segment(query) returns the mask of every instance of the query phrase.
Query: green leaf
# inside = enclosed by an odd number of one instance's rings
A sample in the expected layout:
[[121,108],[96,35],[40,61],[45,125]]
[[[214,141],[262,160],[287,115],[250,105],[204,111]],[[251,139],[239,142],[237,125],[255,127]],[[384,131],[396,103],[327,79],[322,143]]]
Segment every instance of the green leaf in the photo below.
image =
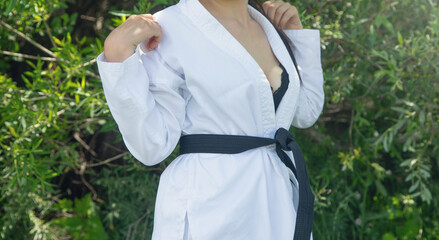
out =
[[404,43],[403,38],[400,32],[398,31],[397,35],[398,41],[401,46],[403,46]]
[[399,166],[401,167],[405,167],[409,165],[411,163],[412,159],[406,159],[408,160],[404,160],[402,163],[401,162]]
[[427,187],[421,187],[421,199],[428,204],[430,204],[430,203],[432,199],[432,195],[430,191]]
[[56,206],[63,212],[69,212],[73,211],[73,202],[71,200],[67,199],[61,199],[57,204]]
[[417,236],[419,232],[419,222],[421,222],[417,219],[412,217],[412,218],[406,220],[404,224],[397,227],[396,229],[397,234],[400,239],[415,239],[415,236]]
[[420,125],[424,125],[425,121],[425,113],[422,109],[419,114],[419,121]]
[[431,176],[430,172],[426,170],[421,168],[420,170],[421,176],[425,179],[430,178]]
[[380,20],[382,20],[382,23],[385,28],[393,34],[395,33],[394,27],[393,26],[391,22],[385,17],[384,17]]
[[408,191],[410,192],[408,193],[412,193],[416,190],[417,190],[420,184],[420,180],[417,181],[410,187]]
[[16,4],[17,0],[9,0],[8,5],[4,12],[6,16],[7,15],[12,11],[12,10]]
[[109,14],[119,17],[126,17],[130,16],[134,14],[134,12],[128,11],[109,11]]
[[399,107],[390,107],[391,109],[395,111],[403,114],[407,114],[409,111],[403,108]]
[[56,44],[61,47],[63,47],[65,44],[60,40],[54,36],[53,35],[53,39]]
[[386,189],[383,185],[378,179],[377,181],[376,179],[375,184],[379,193],[385,197],[389,196],[388,195],[388,193]]
[[91,215],[92,201],[91,197],[91,193],[87,193],[83,198],[79,199],[75,199],[75,210],[78,216],[83,217],[87,217],[85,216]]
[[91,239],[90,240],[94,239],[98,239],[105,240],[110,239],[105,231],[105,230],[99,217],[97,216],[92,216],[88,219],[87,224],[87,232],[86,230],[87,239]]
[[394,233],[389,232],[387,233],[386,233],[382,236],[382,240],[397,240],[397,238],[392,234]]

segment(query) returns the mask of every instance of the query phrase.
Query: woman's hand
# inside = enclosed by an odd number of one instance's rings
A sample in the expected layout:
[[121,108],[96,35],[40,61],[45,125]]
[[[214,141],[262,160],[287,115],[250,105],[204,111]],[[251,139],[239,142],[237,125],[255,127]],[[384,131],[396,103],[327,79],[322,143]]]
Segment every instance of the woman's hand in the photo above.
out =
[[262,4],[263,9],[267,16],[270,21],[279,29],[302,29],[302,25],[296,7],[292,5],[281,0],[273,0],[271,1],[267,1]]
[[106,39],[104,45],[104,52],[107,62],[122,62],[133,54],[138,44],[147,40],[146,45],[146,49],[149,51],[155,48],[159,43],[161,41],[162,33],[160,25],[154,21],[151,14],[144,14],[140,15],[131,15],[126,21],[111,32]]

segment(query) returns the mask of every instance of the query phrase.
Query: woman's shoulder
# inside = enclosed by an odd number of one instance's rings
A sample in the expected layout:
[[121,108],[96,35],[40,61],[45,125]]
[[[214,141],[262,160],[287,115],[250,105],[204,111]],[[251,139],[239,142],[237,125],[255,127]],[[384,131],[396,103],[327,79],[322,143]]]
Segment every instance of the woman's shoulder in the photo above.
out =
[[162,32],[162,38],[158,48],[165,56],[167,51],[170,54],[174,52],[175,54],[182,50],[186,46],[190,43],[193,35],[193,25],[191,21],[187,15],[181,9],[181,1],[180,3],[175,4],[153,14],[154,20],[161,26]]
[[190,19],[181,8],[181,1],[180,3],[175,4],[153,14],[154,20],[160,25],[162,29],[163,37],[162,42],[165,38],[172,39],[173,44],[175,44],[175,40],[179,42],[184,41],[186,36],[192,31],[192,23]]
[[153,14],[153,16],[154,20],[158,22],[159,24],[164,26],[166,27],[170,27],[177,24],[178,26],[181,21],[181,20],[185,18],[185,17],[181,10],[179,6],[180,4],[181,3],[177,3],[177,4],[167,7]]
[[181,9],[181,2],[168,7],[153,14],[154,20],[161,26],[162,32],[162,39],[155,50],[165,63],[175,71],[179,73],[183,72],[181,64],[181,57],[186,56],[188,47],[192,35],[190,34],[191,22]]

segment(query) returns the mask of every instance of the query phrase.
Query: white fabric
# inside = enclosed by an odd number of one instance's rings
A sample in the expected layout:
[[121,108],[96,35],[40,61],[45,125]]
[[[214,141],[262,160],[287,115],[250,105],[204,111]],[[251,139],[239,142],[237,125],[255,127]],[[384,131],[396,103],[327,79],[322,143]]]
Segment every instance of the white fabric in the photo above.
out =
[[[294,65],[280,37],[266,18],[249,5],[249,13],[263,28],[275,55],[288,72],[290,83],[276,112],[269,83],[261,68],[245,49],[197,0],[181,0],[180,2],[153,15],[154,19],[162,26],[163,40],[155,50],[145,53],[139,45],[134,54],[122,63],[107,63],[104,54],[100,54],[97,61],[108,105],[130,152],[145,165],[154,165],[165,159],[175,148],[181,135],[207,133],[274,137],[275,131],[281,127],[288,129],[291,125],[301,128],[309,127],[314,124],[322,110],[324,100],[323,79],[320,56],[320,36],[318,30],[284,30],[293,43],[292,47],[296,57],[303,82],[299,81]],[[273,239],[280,240],[293,238],[298,200],[297,181],[292,173],[278,158],[273,145],[231,155],[201,153],[180,155],[168,166],[161,176],[157,195],[154,221],[153,240],[165,240],[182,239],[190,231],[190,237],[195,240],[240,239],[262,240]],[[286,152],[290,157],[295,162],[291,152]],[[290,177],[295,185],[290,184]]]
[[185,222],[185,228],[184,233],[183,240],[192,240],[192,238],[189,228],[188,220],[187,215],[186,213]]

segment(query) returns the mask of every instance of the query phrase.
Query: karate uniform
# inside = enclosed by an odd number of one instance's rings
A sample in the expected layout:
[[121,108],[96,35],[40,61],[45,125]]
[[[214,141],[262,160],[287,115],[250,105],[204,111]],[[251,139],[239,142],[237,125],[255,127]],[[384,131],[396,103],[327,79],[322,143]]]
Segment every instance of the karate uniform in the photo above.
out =
[[[281,38],[268,20],[254,8],[248,7],[250,15],[261,25],[278,60],[285,68],[289,77],[288,88],[275,112],[270,85],[262,69],[241,44],[196,0],[181,0],[179,3],[154,14],[154,19],[162,26],[163,36],[158,48],[147,53],[140,44],[133,55],[121,63],[106,62],[104,54],[99,55],[97,61],[108,105],[123,137],[126,146],[136,159],[149,166],[157,164],[166,158],[175,148],[181,135],[192,134],[211,134],[244,135],[272,138],[279,127],[288,129],[292,125],[299,128],[305,128],[313,125],[322,111],[324,99],[322,70],[320,56],[320,38],[318,30],[283,30],[293,42],[292,46],[303,82],[299,80],[295,67]],[[157,240],[189,239],[202,240],[230,239],[273,240],[293,239],[298,201],[298,182],[294,175],[279,159],[274,144],[235,154],[191,153],[178,156],[165,170],[161,176],[157,195],[152,239]],[[292,152],[286,152],[294,162]]]

